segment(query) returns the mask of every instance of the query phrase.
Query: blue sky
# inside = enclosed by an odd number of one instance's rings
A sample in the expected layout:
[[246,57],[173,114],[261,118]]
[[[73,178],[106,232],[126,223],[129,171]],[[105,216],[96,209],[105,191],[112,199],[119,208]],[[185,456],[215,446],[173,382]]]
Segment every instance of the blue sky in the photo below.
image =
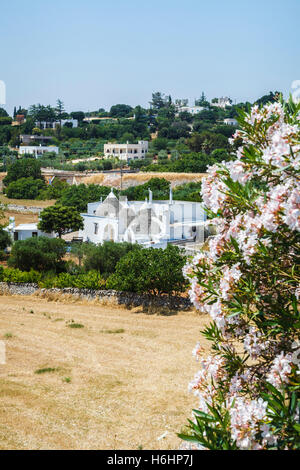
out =
[[292,81],[300,78],[300,43],[299,38],[300,0],[150,0],[48,0],[15,0],[1,2],[0,43],[0,79],[5,81],[7,89],[7,110],[11,112],[14,106],[27,106],[37,103],[54,105],[58,97],[63,100],[68,111],[77,110],[91,111],[103,107],[108,110],[112,104],[121,103],[147,105],[153,91],[171,94],[172,98],[198,98],[203,90],[208,98],[227,95],[238,101],[251,101],[272,90],[282,90],[286,96],[290,91]]

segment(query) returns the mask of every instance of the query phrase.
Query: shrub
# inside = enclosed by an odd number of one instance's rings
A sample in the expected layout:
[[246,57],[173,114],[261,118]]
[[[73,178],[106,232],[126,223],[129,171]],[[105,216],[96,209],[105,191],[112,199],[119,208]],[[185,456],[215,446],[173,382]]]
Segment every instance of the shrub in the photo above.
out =
[[80,328],[84,328],[84,325],[83,325],[79,323],[71,323],[67,325],[69,328],[77,329]]
[[99,273],[95,271],[90,271],[90,272],[76,275],[68,273],[61,273],[57,276],[49,275],[39,282],[40,287],[47,288],[65,288],[72,287],[76,288],[96,290],[105,288],[105,281],[101,277]]
[[9,246],[10,246],[12,241],[10,236],[8,232],[6,231],[0,226],[0,250],[4,250]]
[[45,182],[39,179],[34,179],[33,177],[21,178],[16,181],[10,182],[6,190],[7,197],[17,199],[36,199],[40,192],[42,190],[46,188]]
[[87,185],[83,184],[68,186],[62,194],[59,200],[59,203],[64,206],[70,206],[75,207],[78,212],[86,212],[88,203],[93,202],[100,200],[101,197],[105,198],[110,192],[110,187],[92,184]]
[[3,269],[3,266],[1,271],[0,269],[0,280],[4,282],[21,283],[37,283],[41,280],[42,274],[32,269],[29,271],[22,271],[18,269],[10,268]]
[[149,197],[149,189],[151,189],[153,193],[153,199],[168,199],[169,195],[170,182],[163,178],[159,178],[155,177],[150,179],[149,181],[141,185],[134,186],[130,187],[125,190],[123,190],[121,194],[127,196],[129,200],[143,200],[147,197]]
[[98,271],[106,278],[115,271],[116,266],[120,259],[125,256],[129,251],[141,249],[139,245],[125,242],[121,243],[116,243],[112,241],[106,241],[101,245],[89,244],[86,248],[84,267],[86,271],[92,271],[90,270]]
[[3,184],[8,187],[9,183],[17,181],[18,179],[31,177],[35,179],[40,179],[38,180],[44,181],[43,177],[41,173],[41,165],[39,161],[34,158],[30,158],[26,159],[25,158],[16,161],[9,166],[6,177],[3,180]]
[[[275,103],[260,109],[255,105],[249,114],[241,113],[240,120],[242,131],[237,131],[233,140],[240,139],[243,145],[239,148],[236,161],[210,167],[207,178],[202,182],[202,198],[219,232],[209,242],[208,251],[198,254],[185,268],[185,274],[191,281],[190,298],[199,310],[209,314],[212,321],[201,334],[212,343],[211,355],[201,358],[201,368],[189,386],[199,398],[199,404],[186,434],[182,438],[209,449],[300,449],[299,401],[300,379],[299,372],[300,280],[300,185],[299,180],[300,104],[295,105],[291,100],[286,104]],[[193,352],[197,358],[203,354],[199,342]]]
[[58,179],[55,179],[53,183],[54,184],[49,185],[42,190],[40,192],[37,198],[35,199],[44,200],[59,199],[63,194],[69,187],[68,183],[65,182]]
[[38,374],[49,373],[56,372],[60,370],[59,368],[55,368],[47,367],[48,368],[43,368],[35,370],[35,372],[33,373]]
[[185,258],[178,247],[169,245],[166,249],[159,249],[149,248],[131,251],[117,263],[115,273],[110,276],[107,281],[107,287],[118,290],[142,293],[157,294],[169,294],[181,292],[185,289],[186,284],[182,274],[182,269],[185,262]]
[[36,238],[32,238],[22,241],[16,241],[13,245],[11,255],[8,260],[9,266],[17,268],[24,271],[28,271],[32,269],[45,272],[52,270],[56,272],[62,270],[63,266],[63,262],[62,259],[66,252],[66,245],[64,241],[60,239],[49,238],[45,237],[38,237]]

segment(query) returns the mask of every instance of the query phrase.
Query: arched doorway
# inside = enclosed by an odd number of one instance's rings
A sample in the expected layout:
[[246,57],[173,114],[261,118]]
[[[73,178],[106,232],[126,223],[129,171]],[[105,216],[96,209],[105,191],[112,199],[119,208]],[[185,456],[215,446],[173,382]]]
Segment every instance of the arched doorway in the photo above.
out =
[[104,229],[103,240],[106,241],[114,241],[115,235],[114,237],[115,233],[113,226],[111,224],[107,224]]

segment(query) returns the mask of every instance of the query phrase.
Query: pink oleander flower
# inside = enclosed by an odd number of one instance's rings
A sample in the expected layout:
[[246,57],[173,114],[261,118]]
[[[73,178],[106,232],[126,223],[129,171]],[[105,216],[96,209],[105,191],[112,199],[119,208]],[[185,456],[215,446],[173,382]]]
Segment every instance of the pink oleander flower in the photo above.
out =
[[230,268],[227,265],[223,271],[223,275],[220,281],[220,290],[221,296],[224,300],[228,300],[230,297],[230,293],[231,289],[233,289],[235,284],[240,278],[242,274],[239,267],[241,263],[237,263]]
[[[243,129],[237,131],[229,142],[240,146],[236,151],[236,160],[209,167],[202,185],[202,200],[214,218],[207,221],[207,225],[214,225],[217,235],[210,237],[205,247],[206,251],[196,256],[184,268],[184,276],[190,280],[190,298],[197,309],[209,315],[214,323],[202,332],[212,343],[212,354],[205,358],[199,342],[192,353],[200,363],[200,369],[188,387],[199,398],[199,410],[210,413],[208,404],[230,414],[228,426],[233,443],[241,449],[265,449],[271,447],[281,446],[280,439],[285,439],[283,426],[281,435],[277,422],[272,421],[272,411],[260,396],[267,381],[290,398],[290,380],[296,381],[300,362],[300,348],[297,342],[297,322],[285,322],[285,317],[280,318],[281,311],[288,316],[292,304],[295,310],[295,299],[300,300],[298,243],[300,227],[300,129],[299,124],[300,108],[276,102],[260,108],[255,105],[246,117]],[[212,425],[218,427],[218,423],[214,421]]]
[[[225,365],[225,359],[221,356],[216,355],[212,356],[209,356],[200,360],[201,369],[196,373],[193,380],[189,385],[189,391],[193,391],[197,395],[208,389],[217,387],[218,383],[223,380],[227,377],[227,373],[224,367]],[[213,380],[214,386],[211,385]]]
[[261,444],[257,440],[256,436],[260,430],[260,425],[266,418],[267,403],[260,398],[257,400],[248,400],[242,397],[235,397],[232,406],[229,411],[231,420],[231,433],[233,440],[235,440],[238,447],[244,450],[259,450],[263,448]]
[[270,341],[264,339],[264,338],[263,334],[253,327],[250,327],[248,334],[245,336],[244,341],[244,349],[249,353],[251,358],[256,359],[264,352],[268,350],[270,346]]
[[250,382],[252,378],[252,376],[249,370],[246,370],[245,372],[241,374],[237,373],[233,376],[230,382],[229,393],[230,395],[235,396],[240,393],[243,389],[244,385]]
[[274,387],[278,388],[282,387],[284,383],[288,383],[290,375],[292,371],[292,365],[294,364],[293,357],[292,353],[285,354],[282,351],[275,359],[269,372],[267,376],[267,381],[271,383]]

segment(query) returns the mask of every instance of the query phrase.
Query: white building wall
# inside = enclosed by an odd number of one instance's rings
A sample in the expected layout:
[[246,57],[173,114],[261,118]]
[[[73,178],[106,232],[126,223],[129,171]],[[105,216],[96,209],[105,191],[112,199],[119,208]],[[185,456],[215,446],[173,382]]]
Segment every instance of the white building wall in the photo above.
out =
[[238,125],[238,121],[236,119],[232,118],[226,118],[225,120],[224,118],[224,123],[227,125],[237,126]]
[[139,141],[138,144],[129,144],[128,142],[125,144],[116,144],[112,143],[104,144],[104,158],[116,157],[122,160],[141,159],[145,158],[148,151],[148,141]]
[[[59,124],[60,126],[60,121],[37,121],[36,120],[35,125],[41,129],[55,129]],[[72,123],[72,127],[75,128],[79,127],[78,126],[78,120],[74,119],[65,119],[61,120],[61,126],[64,126],[65,123]]]
[[101,243],[105,240],[126,241],[142,243],[164,243],[168,240],[202,240],[204,231],[203,222],[207,219],[201,203],[182,201],[153,201],[152,203],[145,201],[118,201],[116,197],[111,194],[103,203],[97,202],[88,204],[88,214],[81,214],[84,220],[84,229],[79,232],[79,236],[85,241],[90,241],[97,244]]
[[79,237],[82,237],[84,242],[88,241],[97,244],[101,243],[105,240],[119,241],[118,236],[118,220],[114,218],[92,216],[85,214],[81,214],[84,220],[84,229],[79,231]]
[[35,155],[36,158],[48,152],[53,152],[57,154],[59,153],[59,148],[55,146],[20,146],[19,149],[19,155],[29,154],[34,155]]
[[[17,241],[21,240],[22,241],[35,236],[41,237],[40,236],[51,238],[53,237],[52,234],[48,234],[40,231],[41,230],[35,230],[29,229],[31,230],[14,230],[13,235],[13,237],[16,232],[18,235]],[[37,235],[33,235],[36,233],[37,231]]]
[[204,110],[204,107],[198,106],[183,106],[177,109],[179,113],[183,112],[187,112],[194,115],[199,113]]

